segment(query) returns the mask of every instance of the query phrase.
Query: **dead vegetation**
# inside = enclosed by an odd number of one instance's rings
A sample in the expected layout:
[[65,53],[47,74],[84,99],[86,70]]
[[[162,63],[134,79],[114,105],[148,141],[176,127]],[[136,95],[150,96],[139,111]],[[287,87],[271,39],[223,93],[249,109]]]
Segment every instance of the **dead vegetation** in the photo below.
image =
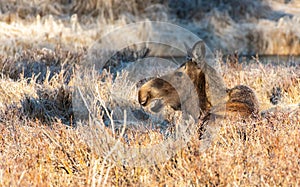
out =
[[[252,0],[240,1],[236,0],[232,1],[202,1],[194,0],[184,1],[180,0],[176,1],[142,1],[134,0],[125,2],[121,1],[87,0],[87,2],[77,1],[67,1],[63,0],[59,1],[48,0],[38,1],[25,1],[1,1],[0,12],[0,28],[1,54],[14,54],[28,48],[41,48],[45,47],[53,49],[58,45],[69,50],[79,49],[90,45],[98,39],[113,29],[126,24],[141,21],[160,21],[169,22],[181,25],[196,34],[206,42],[211,49],[222,49],[223,52],[231,53],[238,49],[245,54],[294,55],[300,54],[299,47],[300,43],[299,36],[299,18],[300,14],[298,1],[293,1],[286,3],[279,3],[274,1],[262,0],[250,1]],[[141,35],[148,33],[156,33],[155,29],[144,28],[137,31]],[[180,36],[174,36],[166,34],[172,40],[180,40]],[[148,39],[146,35],[144,39]]]
[[[188,146],[180,150],[168,161],[144,167],[125,165],[123,166],[106,158],[109,148],[109,144],[100,139],[92,138],[92,144],[86,142],[82,134],[86,132],[84,126],[71,127],[73,118],[71,100],[72,89],[71,89],[72,75],[68,85],[64,80],[64,71],[60,71],[47,79],[39,81],[35,78],[13,77],[15,81],[7,77],[1,79],[1,101],[4,105],[1,109],[0,122],[1,160],[6,160],[0,164],[1,176],[1,185],[6,186],[43,185],[41,184],[86,186],[93,185],[160,185],[164,184],[175,185],[221,185],[232,184],[241,186],[258,185],[289,185],[299,183],[298,175],[300,170],[299,159],[300,148],[299,135],[300,131],[299,106],[286,110],[286,105],[300,102],[300,93],[299,66],[273,66],[258,63],[249,65],[244,64],[238,69],[232,66],[222,65],[223,76],[227,85],[245,84],[249,85],[256,91],[262,110],[274,107],[270,102],[271,89],[276,86],[282,88],[282,98],[277,107],[267,112],[264,117],[244,121],[234,122],[229,118],[221,121],[219,134],[210,147],[204,152],[199,152],[199,142],[197,135],[189,141]],[[159,144],[165,136],[155,129],[149,129],[143,132],[127,131],[127,137],[123,140],[130,146],[142,146]],[[114,82],[111,75],[103,76],[94,79],[101,87],[103,98],[111,98],[106,93],[114,93],[118,91],[124,95],[129,94],[125,74],[119,74]],[[32,51],[31,56],[40,55],[38,51]],[[42,54],[41,59],[47,56],[47,52]],[[114,110],[119,110],[117,105]],[[100,144],[104,147],[96,147]]]
[[[155,121],[142,129],[135,128],[128,122],[128,129],[121,137],[111,128],[110,117],[102,107],[96,108],[98,123],[105,128],[99,130],[100,133],[86,141],[86,137],[90,135],[84,122],[76,122],[76,115],[88,116],[88,110],[75,111],[73,103],[76,81],[74,74],[83,62],[87,47],[111,29],[135,21],[148,19],[182,21],[194,18],[194,23],[185,25],[206,38],[213,37],[207,44],[231,51],[238,49],[248,49],[244,43],[261,52],[271,54],[299,54],[299,30],[297,14],[292,11],[293,17],[276,17],[278,12],[273,12],[276,18],[268,19],[271,11],[278,7],[271,3],[269,8],[256,9],[257,4],[253,0],[248,7],[238,3],[242,12],[235,9],[220,9],[219,5],[200,6],[205,10],[199,12],[178,10],[168,3],[159,1],[148,1],[141,3],[137,1],[88,1],[83,6],[82,1],[52,1],[48,0],[38,1],[0,1],[0,67],[1,71],[0,84],[0,161],[0,186],[156,186],[160,185],[177,186],[223,186],[227,185],[246,186],[288,186],[300,184],[300,142],[299,138],[300,130],[300,71],[299,62],[293,58],[289,64],[264,64],[257,56],[252,63],[240,59],[235,55],[228,57],[228,63],[221,63],[222,76],[228,88],[240,84],[249,85],[257,94],[261,111],[265,111],[264,117],[235,121],[225,117],[220,123],[220,131],[208,149],[199,152],[201,142],[196,135],[191,137],[186,146],[175,151],[171,158],[163,162],[141,166],[135,166],[114,161],[114,157],[110,153],[115,144],[101,134],[104,130],[114,140],[120,140],[128,149],[133,147],[140,148],[161,144],[172,131],[161,130],[165,124]],[[97,107],[102,100],[108,108],[108,113],[114,111],[115,120],[124,116],[124,109],[134,109],[138,108],[136,82],[130,82],[126,72],[115,74],[96,71],[85,77],[89,86],[94,89],[91,96]],[[133,52],[129,50],[129,59],[135,60],[146,55],[148,51],[138,50]],[[126,60],[127,56],[121,52],[120,56],[116,55],[109,63],[116,65],[115,71],[119,71],[118,62],[120,58]],[[133,114],[140,116],[146,124],[152,116],[135,109]],[[299,6],[297,2],[284,3],[284,7]],[[250,44],[239,38],[245,34],[249,36],[247,40]],[[157,152],[149,152],[150,156],[162,156]],[[175,113],[173,124],[180,124],[177,120]],[[248,35],[253,29],[261,32]],[[128,112],[127,119],[135,118]],[[122,130],[123,120],[114,125],[120,125]],[[255,22],[246,23],[249,18]],[[85,105],[78,100],[77,104]],[[131,102],[123,102],[124,98]]]
[[[62,123],[54,123],[51,129],[38,121],[18,120],[13,114],[6,122],[0,126],[2,147],[1,152],[1,158],[7,162],[1,162],[1,185],[5,186],[34,185],[44,185],[42,184],[83,186],[96,185],[144,185],[148,186],[165,184],[172,185],[218,185],[235,184],[240,186],[259,185],[291,185],[299,183],[299,130],[299,111],[291,115],[279,112],[265,119],[260,119],[243,123],[233,123],[229,120],[223,121],[219,136],[209,149],[204,152],[198,152],[199,143],[196,138],[191,141],[188,147],[180,151],[170,160],[164,163],[146,167],[139,167],[121,166],[109,160],[104,160],[105,155],[95,154],[83,140],[80,135],[80,129],[68,129]],[[246,135],[241,139],[241,131]]]

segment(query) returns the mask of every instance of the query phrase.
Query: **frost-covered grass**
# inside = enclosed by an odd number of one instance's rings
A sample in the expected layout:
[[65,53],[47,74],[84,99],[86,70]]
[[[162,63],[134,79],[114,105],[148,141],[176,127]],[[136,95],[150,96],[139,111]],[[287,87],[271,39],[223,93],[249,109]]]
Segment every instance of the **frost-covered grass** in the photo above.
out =
[[[237,10],[213,8],[208,12],[200,5],[202,12],[194,12],[184,5],[189,11],[176,10],[173,6],[164,3],[153,5],[149,2],[129,1],[86,1],[83,7],[80,1],[50,1],[0,1],[0,67],[1,71],[0,84],[0,186],[156,186],[160,185],[177,186],[223,186],[228,184],[234,186],[296,186],[300,184],[300,108],[300,71],[299,62],[293,59],[287,64],[274,65],[261,63],[259,57],[249,64],[233,65],[221,63],[221,75],[229,88],[242,83],[254,89],[260,103],[260,110],[264,112],[264,116],[253,119],[224,119],[219,122],[220,130],[213,142],[204,152],[198,151],[202,144],[197,135],[192,136],[187,146],[179,150],[168,161],[141,167],[112,161],[109,155],[114,145],[111,140],[118,140],[128,146],[141,148],[160,144],[166,137],[166,128],[162,132],[158,125],[147,124],[148,116],[136,110],[139,119],[146,118],[141,127],[136,128],[128,122],[126,131],[122,132],[123,122],[114,124],[118,132],[111,128],[111,118],[106,114],[114,110],[114,115],[122,118],[125,109],[140,109],[137,100],[137,91],[136,82],[131,82],[128,72],[115,76],[105,71],[86,74],[85,86],[92,90],[84,95],[90,97],[100,124],[104,128],[98,131],[100,137],[90,135],[86,125],[90,123],[86,107],[74,108],[74,93],[79,93],[74,87],[79,84],[74,73],[81,69],[82,64],[86,62],[84,57],[90,45],[112,29],[134,21],[149,19],[171,21],[182,24],[193,31],[197,31],[202,38],[212,38],[206,41],[211,48],[215,47],[230,52],[239,49],[248,52],[254,51],[265,54],[299,54],[299,15],[294,8],[300,5],[295,1],[288,4],[270,1],[275,11],[282,8],[295,16],[273,19],[265,18],[271,15],[276,17],[277,13],[269,14],[268,9],[257,9],[261,15],[257,15],[255,11],[259,3],[252,3],[244,9],[249,15]],[[281,98],[277,106],[271,105],[272,89],[278,87],[281,91]],[[81,126],[75,113],[84,119]],[[81,100],[75,100],[81,106],[87,105]],[[194,16],[194,20],[187,22],[182,19],[192,20],[189,13]],[[104,131],[111,139],[101,136]],[[135,118],[127,112],[127,119]],[[180,36],[173,37],[180,42]],[[100,104],[107,106],[108,112]],[[247,33],[254,35],[246,38]],[[233,18],[235,14],[240,22]],[[159,156],[156,151],[152,156]],[[235,4],[239,1],[229,1]],[[140,28],[141,33],[146,31]],[[174,120],[175,125],[180,123]]]
[[[1,1],[0,6],[0,55],[14,54],[28,48],[49,48],[53,49],[58,45],[66,49],[71,50],[89,46],[107,33],[116,28],[131,23],[139,21],[165,21],[180,25],[196,34],[206,42],[212,50],[221,50],[226,53],[233,53],[236,49],[241,53],[249,54],[288,55],[300,55],[300,11],[298,1],[292,1],[288,3],[283,3],[265,0],[261,1],[240,1],[236,0],[232,1],[199,1],[195,0],[170,2],[164,1],[141,1],[135,0],[123,2],[119,1],[90,0],[86,2],[78,1],[55,1],[51,0],[31,1]],[[171,41],[182,39],[182,34],[158,33],[150,23],[149,27],[139,28],[135,37],[145,40],[151,35],[162,34]],[[157,50],[152,49],[153,53],[167,54],[161,49]],[[118,37],[129,37],[125,34]]]
[[[113,145],[104,138],[91,137],[89,143],[85,140],[83,135],[88,132],[85,126],[72,127],[73,113],[70,111],[74,81],[74,77],[60,71],[44,80],[31,79],[24,77],[10,77],[16,80],[8,78],[9,74],[1,78],[0,90],[1,110],[0,125],[1,133],[0,137],[1,147],[0,184],[4,186],[34,186],[53,185],[57,186],[132,185],[161,185],[165,184],[174,185],[224,185],[228,184],[241,186],[258,185],[299,185],[299,171],[300,143],[299,138],[300,130],[299,107],[290,105],[300,103],[300,71],[299,66],[277,66],[267,65],[257,63],[236,68],[229,66],[222,66],[224,80],[229,87],[239,84],[245,84],[251,86],[257,94],[263,111],[272,107],[269,100],[272,88],[278,85],[282,90],[282,98],[279,105],[268,112],[266,116],[255,119],[241,120],[225,119],[220,122],[221,129],[210,147],[203,152],[198,151],[201,144],[196,135],[192,137],[187,147],[178,150],[173,157],[165,162],[141,167],[123,166],[106,158]],[[135,89],[130,90],[132,83],[128,82],[126,74],[118,76],[115,80],[108,74],[95,74],[89,83],[93,87],[98,86],[98,92],[107,104],[116,103],[115,109],[123,108],[127,104],[109,101],[110,94],[114,94],[113,98],[128,97],[131,107],[137,106],[134,102]],[[161,143],[165,136],[156,129],[146,128],[147,131],[133,130],[125,132],[129,146],[147,146]],[[108,127],[106,131],[112,135],[112,129]],[[31,56],[36,56],[39,52],[32,52]],[[66,56],[57,59],[65,61]],[[12,58],[11,64],[16,63]],[[53,56],[60,56],[58,52]],[[66,77],[71,80],[65,82]],[[9,70],[14,71],[14,67]]]

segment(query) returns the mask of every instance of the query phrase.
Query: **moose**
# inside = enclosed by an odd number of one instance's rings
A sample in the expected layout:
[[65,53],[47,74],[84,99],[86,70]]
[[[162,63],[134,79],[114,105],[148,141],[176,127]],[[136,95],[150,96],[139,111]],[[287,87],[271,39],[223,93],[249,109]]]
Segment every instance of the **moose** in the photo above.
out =
[[158,100],[162,101],[162,106],[169,106],[175,110],[184,110],[186,111],[195,118],[200,119],[200,118],[204,119],[206,115],[224,116],[238,116],[244,118],[255,116],[259,113],[259,107],[258,100],[255,93],[250,87],[243,85],[239,85],[232,88],[227,88],[223,82],[222,78],[218,75],[217,71],[208,64],[205,59],[206,51],[205,45],[203,41],[197,41],[192,48],[187,50],[189,59],[173,72],[169,74],[159,77],[150,79],[142,85],[138,91],[138,100],[141,105],[145,107],[149,105],[152,101]]

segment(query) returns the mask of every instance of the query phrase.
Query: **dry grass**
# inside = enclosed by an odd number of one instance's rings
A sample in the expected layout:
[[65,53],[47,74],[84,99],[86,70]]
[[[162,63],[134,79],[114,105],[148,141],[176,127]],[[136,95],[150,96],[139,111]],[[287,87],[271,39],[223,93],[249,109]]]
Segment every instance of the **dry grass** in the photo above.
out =
[[[263,9],[258,16],[254,9],[259,4],[251,3],[247,10],[251,18],[243,17],[244,13],[233,10],[224,13],[217,8],[207,12],[206,8],[199,14],[193,11],[192,7],[182,10],[177,9],[167,3],[158,1],[147,1],[143,3],[136,1],[100,1],[88,0],[83,7],[81,1],[43,1],[0,1],[0,67],[1,71],[0,86],[0,168],[0,186],[156,186],[160,185],[177,186],[296,186],[300,185],[300,108],[300,67],[297,61],[289,65],[282,64],[277,66],[260,63],[258,58],[251,64],[244,63],[238,67],[222,65],[222,75],[228,87],[240,84],[246,84],[253,88],[257,94],[264,116],[253,119],[225,119],[219,122],[220,130],[210,147],[202,152],[198,150],[202,144],[197,135],[192,136],[187,146],[177,150],[175,155],[165,162],[140,167],[113,161],[113,156],[108,156],[114,145],[111,139],[116,138],[130,147],[143,147],[161,143],[172,128],[161,130],[159,125],[151,124],[135,128],[129,122],[123,136],[118,136],[110,126],[110,117],[103,106],[99,108],[99,103],[114,111],[117,117],[123,117],[125,109],[138,109],[135,82],[130,82],[129,75],[125,73],[114,75],[106,72],[89,74],[86,87],[92,89],[90,93],[96,114],[103,129],[86,141],[91,132],[76,119],[76,114],[81,114],[82,119],[87,119],[88,113],[87,108],[77,111],[73,108],[72,99],[75,93],[74,86],[78,83],[73,73],[84,63],[85,48],[113,28],[135,21],[148,19],[170,21],[194,18],[194,23],[190,22],[185,26],[201,32],[205,38],[211,38],[207,33],[213,33],[212,38],[208,43],[229,50],[240,48],[246,51],[253,49],[272,54],[299,54],[299,21],[293,9],[286,9],[294,14],[294,18],[260,19],[265,16],[270,16],[269,9]],[[281,99],[275,108],[270,102],[272,89],[277,87],[281,90]],[[260,38],[256,38],[261,32],[274,34]],[[249,39],[241,37],[246,33],[254,33]],[[254,37],[258,44],[252,43],[244,47]],[[149,115],[138,113],[143,118],[148,119]],[[300,5],[295,1],[287,7]],[[104,132],[112,136],[102,138]],[[176,117],[176,112],[173,123],[179,124]],[[128,114],[128,121],[135,117]],[[246,20],[255,20],[247,25]],[[83,120],[82,124],[92,123]],[[77,104],[85,104],[80,100]],[[154,6],[151,2],[159,3]],[[117,130],[123,131],[122,126]],[[185,4],[180,7],[190,6]]]
[[[32,48],[46,48],[54,49],[57,45],[69,50],[74,50],[89,46],[95,41],[113,29],[126,24],[135,22],[148,20],[155,21],[165,21],[178,24],[200,36],[208,45],[211,49],[220,49],[227,53],[232,53],[237,49],[246,54],[293,55],[300,55],[300,20],[299,1],[294,1],[287,4],[267,0],[259,1],[253,1],[249,0],[243,1],[234,0],[221,3],[217,1],[208,2],[195,0],[170,2],[166,1],[154,1],[152,0],[140,2],[139,0],[124,1],[89,0],[84,2],[80,1],[67,1],[63,0],[59,1],[48,0],[38,1],[31,1],[25,0],[20,2],[13,0],[11,1],[2,1],[0,4],[0,42],[1,40],[0,54],[8,55],[9,54],[13,55],[25,49]],[[139,36],[133,37],[143,37],[144,40],[152,34],[157,34],[155,28],[151,29],[151,24],[149,28],[142,28],[138,30]],[[180,36],[166,33],[164,37],[169,37],[169,41],[180,40]],[[165,51],[160,54],[166,54]],[[127,37],[123,35],[119,37]]]
[[[200,142],[195,135],[189,142],[188,146],[180,150],[168,161],[144,167],[123,166],[106,158],[109,148],[109,142],[97,139],[93,139],[91,144],[85,141],[83,134],[89,132],[83,127],[69,127],[72,114],[66,115],[72,106],[67,104],[72,99],[68,96],[72,91],[63,80],[63,72],[59,71],[47,81],[41,82],[26,79],[22,77],[17,77],[17,82],[7,78],[1,78],[1,103],[6,103],[2,108],[0,119],[1,160],[5,160],[0,167],[0,185],[5,186],[36,186],[51,185],[60,186],[143,185],[178,185],[182,186],[195,185],[223,186],[228,184],[241,186],[258,185],[295,185],[299,184],[300,163],[299,165],[300,149],[299,135],[300,131],[299,107],[287,110],[286,107],[280,107],[276,110],[268,112],[266,116],[246,121],[230,119],[225,119],[220,122],[221,129],[217,137],[209,148],[203,152],[199,151]],[[292,67],[257,64],[251,64],[238,69],[223,66],[223,76],[229,87],[238,84],[246,84],[252,87],[256,92],[263,109],[267,109],[271,107],[269,100],[271,88],[277,85],[283,89],[281,106],[300,102],[300,73],[299,66]],[[103,98],[109,99],[108,93],[118,92],[126,95],[126,85],[131,86],[126,80],[126,73],[112,82],[112,76],[104,74],[94,78],[100,89]],[[127,140],[131,140],[130,146],[142,146],[156,144],[163,140],[163,136],[158,130],[151,129],[143,133],[128,131]],[[17,92],[6,88],[18,90]]]
[[[1,159],[6,161],[1,164],[1,185],[6,186],[60,185],[83,186],[101,185],[105,182],[110,185],[116,185],[120,186],[127,185],[161,185],[165,184],[174,185],[224,185],[228,184],[241,186],[258,185],[299,185],[299,150],[300,146],[299,139],[299,111],[291,116],[284,114],[278,114],[266,119],[261,119],[243,123],[232,123],[232,121],[224,121],[218,138],[207,151],[198,153],[199,140],[191,140],[189,147],[180,151],[168,162],[147,167],[131,167],[121,166],[109,161],[103,162],[104,155],[95,154],[82,140],[78,130],[68,129],[62,124],[53,124],[52,128],[46,127],[37,121],[33,122],[13,119],[6,123],[1,125]],[[244,138],[241,138],[241,130],[244,134]]]

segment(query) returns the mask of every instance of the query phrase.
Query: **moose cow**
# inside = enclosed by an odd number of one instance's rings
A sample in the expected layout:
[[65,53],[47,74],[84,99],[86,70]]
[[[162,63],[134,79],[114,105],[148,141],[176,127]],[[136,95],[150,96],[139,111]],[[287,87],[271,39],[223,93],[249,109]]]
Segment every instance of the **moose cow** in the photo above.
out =
[[151,79],[142,85],[138,92],[138,101],[143,106],[148,106],[153,100],[161,100],[163,104],[161,105],[167,105],[176,110],[184,110],[194,117],[199,119],[208,115],[214,114],[216,116],[239,116],[244,118],[258,114],[259,110],[259,106],[257,98],[253,90],[247,86],[243,85],[239,85],[229,89],[225,86],[222,79],[218,74],[215,69],[208,65],[205,59],[206,49],[203,41],[198,41],[193,47],[192,49],[188,49],[188,55],[190,58],[171,74]]

